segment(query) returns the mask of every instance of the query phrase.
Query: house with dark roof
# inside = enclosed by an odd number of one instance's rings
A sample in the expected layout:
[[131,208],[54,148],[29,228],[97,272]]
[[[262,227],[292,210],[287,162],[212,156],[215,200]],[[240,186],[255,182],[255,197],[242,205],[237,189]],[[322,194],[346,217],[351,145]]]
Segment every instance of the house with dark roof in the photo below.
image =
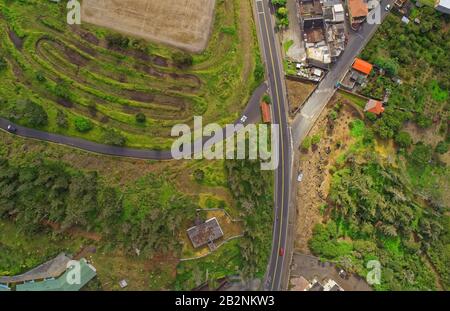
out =
[[215,248],[214,241],[218,240],[224,236],[222,229],[216,217],[214,217],[199,225],[189,228],[187,231],[188,236],[194,248],[198,248],[208,244],[211,250]]

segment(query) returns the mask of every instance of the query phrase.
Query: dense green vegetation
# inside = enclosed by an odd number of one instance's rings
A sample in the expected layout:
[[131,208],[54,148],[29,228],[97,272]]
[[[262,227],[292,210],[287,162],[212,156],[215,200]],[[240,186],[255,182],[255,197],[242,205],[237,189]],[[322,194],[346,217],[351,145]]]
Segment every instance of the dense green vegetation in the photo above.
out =
[[286,7],[287,3],[287,0],[271,0],[271,1],[274,6],[276,10],[276,24],[279,30],[280,29],[285,29],[289,27],[289,24],[288,11]]
[[[420,9],[414,9],[409,19],[420,18],[420,24],[410,23],[406,25],[400,21],[400,16],[389,15],[361,56],[381,69],[374,71],[362,93],[368,97],[383,99],[387,94],[388,98],[385,112],[379,117],[366,113],[366,123],[357,119],[350,124],[350,134],[356,141],[345,153],[340,155],[332,169],[333,174],[327,208],[329,212],[322,223],[316,225],[309,246],[314,253],[324,259],[335,262],[341,267],[365,277],[369,270],[366,264],[371,260],[378,260],[381,264],[381,283],[373,286],[378,290],[429,290],[450,288],[450,228],[448,190],[450,183],[450,170],[440,156],[447,154],[450,135],[448,126],[450,106],[449,92],[450,86],[450,49],[449,18],[427,7]],[[439,143],[421,142],[414,132],[405,128],[407,122],[416,124],[419,133],[429,132],[433,139],[436,135]],[[388,148],[391,138],[395,143],[395,149],[384,154],[380,149]],[[312,143],[309,139],[303,147],[308,149]],[[347,98],[361,106],[354,98]]]
[[[36,235],[31,236],[19,231],[12,223],[6,221],[0,220],[0,228],[1,232],[0,241],[0,276],[20,274],[26,269],[39,265],[48,260],[63,250],[68,253],[74,253],[79,249],[81,242],[79,239],[74,239],[69,237],[45,235],[40,236]],[[39,244],[38,248],[35,246]]]
[[[214,27],[208,47],[202,54],[192,55],[185,52],[112,32],[106,29],[85,24],[74,27],[67,25],[65,3],[54,3],[50,1],[12,1],[0,0],[0,110],[0,115],[28,126],[72,136],[79,136],[102,143],[159,149],[169,149],[171,142],[170,131],[173,125],[181,123],[191,124],[194,115],[202,115],[206,122],[228,123],[235,120],[249,99],[252,92],[263,79],[264,69],[260,60],[252,15],[242,12],[251,12],[249,3],[236,0],[218,1],[215,12]],[[121,139],[111,139],[111,128]],[[27,101],[26,112],[20,106]]]
[[[361,56],[378,67],[362,90],[363,95],[380,99],[388,98],[385,111],[380,117],[366,113],[366,123],[360,120],[350,123],[350,135],[357,140],[347,152],[339,157],[333,170],[333,176],[328,200],[329,216],[316,226],[309,246],[314,253],[364,277],[368,274],[367,262],[378,259],[382,268],[381,283],[373,286],[378,290],[429,290],[450,288],[450,239],[449,198],[447,194],[450,183],[450,170],[442,156],[447,154],[450,137],[449,122],[450,100],[449,96],[450,84],[450,48],[449,17],[429,8],[413,9],[410,19],[420,18],[420,25],[412,22],[407,25],[400,21],[401,16],[390,14]],[[419,141],[424,132],[433,140]],[[395,149],[389,150],[392,139],[395,143]],[[365,104],[354,102],[361,106]]]
[[[449,230],[448,202],[443,201],[443,194],[450,175],[450,171],[439,163],[430,164],[430,160],[434,157],[432,147],[421,143],[414,147],[410,155],[399,153],[399,159],[394,164],[387,162],[374,150],[375,144],[371,130],[365,127],[363,121],[357,120],[351,124],[351,135],[358,140],[336,165],[328,199],[331,210],[331,218],[315,226],[313,238],[308,242],[311,250],[324,259],[333,261],[346,270],[354,272],[366,277],[368,270],[366,266],[369,260],[378,260],[382,267],[381,284],[375,285],[377,290],[423,290],[436,289],[436,283],[446,289],[450,288],[448,267],[450,263],[449,242],[448,238]],[[439,187],[437,192],[430,193],[421,186],[413,183],[416,174],[423,174],[425,170],[431,170],[428,181]],[[439,184],[440,179],[447,180],[447,183]]]
[[35,233],[43,230],[45,222],[60,223],[62,230],[74,227],[102,233],[111,244],[131,251],[137,248],[149,255],[159,252],[178,252],[180,245],[176,237],[179,229],[185,222],[192,221],[195,215],[196,204],[188,197],[178,192],[164,176],[148,175],[123,190],[103,184],[95,172],[83,172],[74,170],[60,163],[39,158],[28,164],[14,165],[5,158],[0,158],[0,218],[14,220],[17,226],[27,233]]
[[[229,242],[216,252],[204,258],[192,261],[183,262],[178,265],[176,287],[178,289],[191,289],[203,283],[208,273],[210,282],[226,276],[239,276],[245,279],[250,279],[255,277],[263,278],[270,253],[273,207],[272,174],[261,171],[259,161],[243,160],[245,161],[224,161],[228,179],[228,185],[236,201],[236,208],[239,214],[235,216],[244,221],[244,236],[240,239]],[[202,180],[203,174],[201,170],[197,170],[195,174],[198,179]]]
[[264,275],[270,253],[272,232],[273,216],[273,175],[266,171],[261,171],[260,161],[254,161],[246,160],[244,161],[228,161],[225,163],[228,174],[228,181],[230,189],[234,196],[245,224],[244,236],[240,243],[241,254],[244,262],[244,266],[242,274],[247,277],[261,277]]
[[[390,93],[388,104],[383,117],[374,121],[374,130],[382,138],[394,138],[402,128],[405,122],[412,121],[422,128],[428,128],[437,123],[440,127],[441,133],[446,134],[448,125],[450,106],[450,99],[449,95],[450,87],[450,47],[449,16],[438,12],[432,8],[425,7],[412,10],[410,19],[419,18],[421,24],[410,23],[406,25],[400,21],[400,16],[389,15],[377,33],[362,54],[363,58],[383,69],[385,74],[373,72],[372,77],[362,93],[370,97],[382,99],[386,93]],[[401,79],[400,85],[396,79]]]
[[[116,280],[125,272],[134,289],[192,289],[208,279],[213,281],[226,276],[261,277],[266,267],[271,241],[272,211],[272,179],[270,173],[260,171],[260,163],[248,161],[191,161],[184,163],[135,162],[93,155],[80,151],[45,143],[32,141],[0,133],[2,139],[0,145],[0,228],[2,232],[0,239],[0,249],[5,256],[0,256],[0,275],[11,275],[23,272],[51,258],[63,250],[73,255],[80,251],[83,245],[94,245],[98,250],[94,257],[101,282]],[[244,220],[238,223],[246,235],[224,244],[216,251],[201,259],[179,262],[180,258],[190,258],[182,251],[190,246],[185,230],[193,225],[199,208],[224,208],[233,218]],[[147,266],[149,261],[158,263],[156,267],[142,276],[142,266]],[[136,249],[140,249],[140,255],[136,257]],[[125,267],[133,270],[128,274]],[[234,191],[234,200],[229,189]]]

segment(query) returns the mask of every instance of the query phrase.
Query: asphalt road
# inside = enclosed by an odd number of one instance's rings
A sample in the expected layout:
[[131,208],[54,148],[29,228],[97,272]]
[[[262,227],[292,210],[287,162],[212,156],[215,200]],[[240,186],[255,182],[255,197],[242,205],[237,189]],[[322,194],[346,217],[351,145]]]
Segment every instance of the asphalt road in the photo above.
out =
[[[296,185],[292,180],[293,168],[291,157],[311,128],[335,92],[335,84],[341,80],[357,55],[361,52],[378,28],[381,23],[370,24],[365,23],[359,31],[352,32],[345,52],[333,67],[304,106],[292,125],[292,138],[289,137],[290,131],[287,120],[285,91],[283,89],[284,74],[282,70],[282,59],[270,14],[268,0],[256,0],[260,39],[264,53],[264,57],[269,78],[269,87],[274,103],[274,123],[280,124],[281,129],[280,140],[280,166],[276,173],[275,194],[275,218],[273,233],[273,243],[268,270],[266,274],[265,289],[272,290],[282,290],[285,284],[289,274],[291,255],[286,248],[292,244],[292,236],[288,236],[289,224],[289,212],[290,194],[296,191],[290,192]],[[384,9],[387,4],[393,5],[394,0],[386,0],[381,2],[380,18],[381,22],[388,14]],[[372,10],[368,18],[372,18],[376,11]],[[279,252],[282,247],[285,251],[283,257]]]
[[[7,130],[7,126],[11,124],[18,129],[15,135],[59,144],[68,146],[95,153],[113,156],[134,158],[141,159],[164,160],[172,160],[172,155],[170,150],[158,150],[138,149],[122,147],[111,146],[97,143],[78,138],[49,133],[35,129],[23,127],[13,123],[6,119],[0,117],[0,129]],[[267,90],[267,84],[263,83],[255,90],[246,107],[244,113],[248,118],[247,123],[257,123],[260,119],[260,101],[262,97]],[[207,142],[210,144],[216,142],[218,139],[212,140],[208,137],[203,138],[203,146]],[[223,137],[227,137],[224,128],[223,133]],[[240,120],[236,120],[235,124],[240,123]]]
[[280,290],[282,286],[283,273],[288,268],[289,264],[287,250],[284,255],[280,257],[280,249],[286,249],[288,236],[289,216],[289,202],[290,188],[292,169],[292,147],[289,127],[287,117],[287,104],[284,80],[284,73],[282,67],[280,48],[274,29],[274,25],[268,0],[255,0],[259,37],[267,72],[269,88],[272,98],[272,105],[273,123],[280,125],[279,146],[279,166],[275,173],[275,217],[273,229],[273,241],[269,265],[264,285],[264,289],[269,290]]
[[[371,24],[365,23],[358,32],[350,30],[350,35],[348,44],[343,54],[333,66],[327,75],[320,84],[313,95],[307,101],[300,112],[296,117],[292,126],[292,133],[295,148],[298,148],[300,144],[307,135],[329,101],[336,91],[335,87],[336,83],[341,81],[347,71],[352,65],[354,60],[374,35],[380,24]],[[384,20],[388,13],[385,8],[388,3],[393,7],[394,0],[385,0],[381,2],[381,20]],[[368,19],[375,14],[375,9],[370,12]]]

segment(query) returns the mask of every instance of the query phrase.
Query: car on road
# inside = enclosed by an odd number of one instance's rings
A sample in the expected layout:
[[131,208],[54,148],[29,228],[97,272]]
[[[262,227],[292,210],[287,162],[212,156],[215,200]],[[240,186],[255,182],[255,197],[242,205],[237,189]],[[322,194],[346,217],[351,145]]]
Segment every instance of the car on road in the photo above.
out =
[[7,127],[7,131],[11,133],[15,133],[17,132],[17,128],[12,125],[8,125]]
[[299,174],[297,178],[298,183],[299,182],[302,182],[304,176],[303,172],[299,172]]
[[240,123],[245,123],[248,119],[249,118],[245,115],[243,115],[240,120],[242,122]]
[[389,4],[385,7],[385,11],[390,11],[391,7],[391,5]]
[[284,256],[285,252],[284,248],[280,248],[279,251],[279,255],[280,257]]

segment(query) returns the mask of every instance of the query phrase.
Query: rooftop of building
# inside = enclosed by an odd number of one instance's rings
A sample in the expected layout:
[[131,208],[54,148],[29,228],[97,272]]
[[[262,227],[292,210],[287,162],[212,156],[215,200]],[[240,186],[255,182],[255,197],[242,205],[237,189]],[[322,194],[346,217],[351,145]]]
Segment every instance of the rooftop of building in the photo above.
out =
[[78,267],[74,266],[69,267],[64,274],[57,278],[47,279],[42,281],[36,282],[32,281],[17,285],[16,287],[16,291],[78,291],[82,288],[91,280],[96,276],[96,269],[91,265],[87,263],[86,259],[82,259],[79,261],[80,267],[79,265],[80,270],[79,279],[75,272]]
[[40,280],[48,278],[54,278],[58,277],[67,270],[67,264],[71,259],[63,253],[60,253],[59,255],[52,259],[22,274],[14,276],[6,276],[0,277],[0,283],[7,284],[21,283],[34,280]]
[[196,248],[201,247],[218,239],[224,236],[224,234],[217,219],[214,217],[199,225],[192,227],[186,231],[195,249]]
[[350,13],[351,16],[354,17],[364,17],[368,15],[368,5],[362,0],[348,0],[348,6]]

